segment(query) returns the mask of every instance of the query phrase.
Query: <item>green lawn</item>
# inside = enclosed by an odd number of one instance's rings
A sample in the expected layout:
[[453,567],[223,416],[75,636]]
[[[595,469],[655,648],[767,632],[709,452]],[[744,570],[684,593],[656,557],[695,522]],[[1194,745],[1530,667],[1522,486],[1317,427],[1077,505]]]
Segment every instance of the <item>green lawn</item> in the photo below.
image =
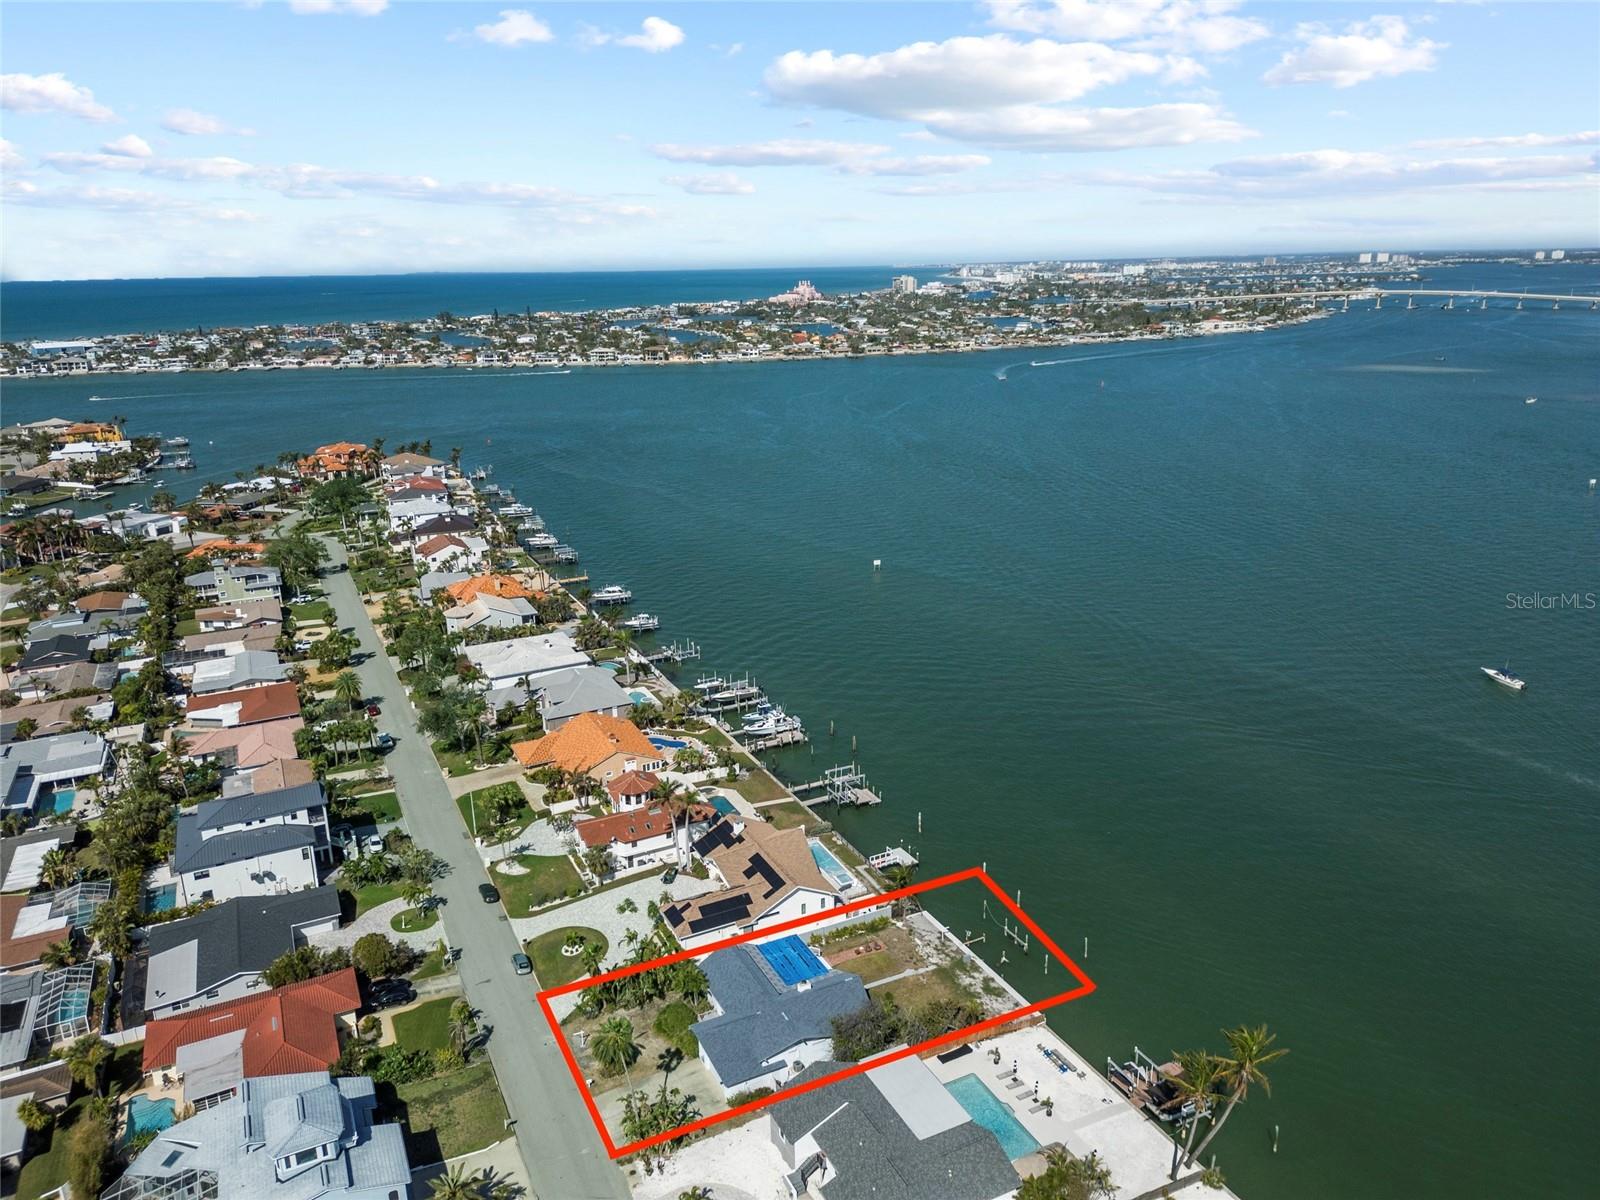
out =
[[[434,742],[432,749],[435,757],[441,768],[451,777],[460,777],[472,774],[478,763],[478,753],[476,748],[465,752],[448,748]],[[508,744],[486,744],[483,749],[483,761],[487,766],[509,761],[511,752]]]
[[289,611],[297,625],[312,623],[331,623],[333,616],[333,609],[327,601],[318,600],[310,603],[289,606]]
[[785,829],[803,825],[809,828],[817,824],[818,820],[805,806],[796,801],[772,805],[761,810],[761,815],[777,828]]
[[407,1049],[431,1051],[449,1045],[449,1015],[451,1006],[459,996],[444,996],[418,1005],[395,1015],[393,1019],[396,1043]]
[[175,636],[182,637],[194,635],[201,632],[198,620],[190,618],[177,623],[174,629]]
[[770,773],[763,769],[756,769],[730,786],[752,804],[781,799],[789,793]]
[[373,884],[356,890],[352,893],[355,899],[357,916],[388,902],[401,898],[399,884]]
[[839,835],[835,833],[830,832],[821,835],[821,839],[824,843],[846,866],[857,867],[862,867],[866,865],[864,857]]
[[407,1109],[408,1148],[413,1166],[467,1154],[498,1142],[505,1137],[506,1109],[489,1062],[481,1061],[466,1068],[432,1080],[397,1086],[396,1095]]
[[603,951],[609,949],[607,939],[598,931],[585,927],[563,927],[540,935],[526,943],[524,948],[532,960],[536,976],[542,989],[570,982],[584,973],[581,957],[563,955],[562,950],[567,935],[575,932],[583,935],[591,943],[598,944]]
[[48,1145],[22,1166],[16,1185],[17,1200],[33,1200],[60,1187],[66,1181],[66,1152],[71,1125],[81,1116],[89,1098],[84,1096],[70,1104],[59,1117],[49,1137]]
[[581,887],[582,882],[578,873],[566,857],[523,855],[514,860],[529,868],[527,874],[511,875],[494,870],[489,876],[501,893],[508,915],[515,918],[528,916],[537,907],[563,897],[570,888]]
[[373,818],[375,822],[394,822],[400,820],[401,812],[397,796],[392,785],[385,785],[385,790],[352,796],[352,800],[357,808]]
[[426,953],[421,963],[412,973],[411,977],[415,980],[419,981],[444,975],[450,969],[445,960],[445,950],[442,942]]
[[391,919],[391,928],[397,932],[419,932],[435,926],[440,919],[438,908],[431,908],[420,914],[416,908],[404,908]]
[[[464,823],[470,832],[474,826],[472,807],[476,806],[476,825],[479,834],[489,834],[491,830],[484,798],[488,788],[471,791],[457,797],[456,803]],[[498,835],[497,840],[507,840],[524,829],[535,820],[535,815],[524,796],[520,806],[513,815],[509,823],[494,831]]]

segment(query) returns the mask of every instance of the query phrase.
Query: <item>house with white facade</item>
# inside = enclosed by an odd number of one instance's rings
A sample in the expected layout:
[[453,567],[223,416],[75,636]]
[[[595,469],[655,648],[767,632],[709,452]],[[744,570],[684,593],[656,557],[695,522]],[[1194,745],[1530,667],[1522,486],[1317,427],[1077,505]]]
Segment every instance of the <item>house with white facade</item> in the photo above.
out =
[[49,797],[70,791],[87,781],[101,777],[111,766],[110,744],[98,732],[78,731],[14,742],[0,746],[0,800],[6,813],[29,813]]
[[586,848],[605,847],[609,852],[616,872],[620,874],[668,863],[686,864],[692,841],[704,832],[717,811],[707,805],[696,805],[675,818],[664,807],[651,805],[575,823],[574,830]]
[[483,675],[486,690],[512,686],[526,679],[535,689],[539,678],[551,672],[593,663],[588,654],[578,649],[573,635],[565,630],[464,647],[462,653]]
[[282,600],[282,582],[280,573],[276,567],[253,564],[233,564],[221,566],[185,577],[184,583],[195,591],[197,602],[202,605],[219,605],[256,600]]
[[757,945],[745,944],[714,952],[699,963],[708,980],[712,1013],[690,1027],[699,1042],[700,1058],[727,1095],[759,1087],[781,1088],[806,1066],[832,1058],[832,1021],[867,1007],[867,993],[859,975],[830,969],[796,935]]
[[524,597],[505,597],[481,592],[463,604],[455,605],[445,610],[444,619],[447,631],[452,634],[462,633],[479,628],[507,629],[536,625],[537,613],[533,604]]
[[260,794],[250,793],[203,802],[178,814],[172,868],[182,904],[291,892],[317,887],[321,870],[331,863],[331,843],[326,800],[320,783],[313,782]]

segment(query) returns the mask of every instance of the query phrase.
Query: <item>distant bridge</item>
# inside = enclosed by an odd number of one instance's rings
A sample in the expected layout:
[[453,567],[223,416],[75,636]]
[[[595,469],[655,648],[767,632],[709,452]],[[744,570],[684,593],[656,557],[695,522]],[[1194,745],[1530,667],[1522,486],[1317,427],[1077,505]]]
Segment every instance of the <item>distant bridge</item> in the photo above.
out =
[[1563,305],[1587,305],[1590,310],[1600,309],[1600,296],[1590,295],[1514,292],[1483,289],[1397,289],[1366,287],[1355,289],[1326,289],[1265,293],[1208,293],[1195,295],[1149,298],[1124,298],[1077,301],[1081,304],[1133,305],[1138,304],[1191,306],[1225,302],[1287,300],[1332,301],[1373,300],[1380,308],[1385,297],[1406,298],[1412,305],[1417,297],[1445,297],[1447,307],[1453,307],[1455,301],[1516,300],[1519,308],[1524,301],[1548,302],[1557,310]]

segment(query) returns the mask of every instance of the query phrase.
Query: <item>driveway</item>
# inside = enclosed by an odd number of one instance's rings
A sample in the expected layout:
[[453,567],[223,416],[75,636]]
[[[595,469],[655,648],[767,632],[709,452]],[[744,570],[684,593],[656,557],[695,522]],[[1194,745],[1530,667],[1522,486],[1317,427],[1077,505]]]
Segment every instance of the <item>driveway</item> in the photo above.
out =
[[[467,998],[496,1032],[488,1046],[516,1132],[516,1140],[536,1200],[629,1200],[622,1171],[608,1158],[549,1030],[534,1002],[535,980],[515,975],[510,957],[520,949],[501,906],[484,904],[476,891],[485,878],[479,857],[423,736],[414,727],[411,705],[346,569],[327,573],[322,582],[341,626],[353,629],[365,659],[355,668],[367,693],[383,706],[377,726],[397,739],[388,759],[407,826],[416,842],[443,857],[451,871],[435,885],[435,894],[445,901],[443,917],[450,943],[463,951],[458,973]],[[325,538],[332,565],[345,564],[348,556],[336,540]]]

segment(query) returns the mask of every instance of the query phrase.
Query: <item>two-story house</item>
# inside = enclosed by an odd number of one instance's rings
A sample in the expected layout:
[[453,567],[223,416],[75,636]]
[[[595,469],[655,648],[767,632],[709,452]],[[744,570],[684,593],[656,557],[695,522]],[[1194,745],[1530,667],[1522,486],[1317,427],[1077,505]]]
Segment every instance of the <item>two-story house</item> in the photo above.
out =
[[317,886],[321,869],[331,861],[331,844],[326,800],[320,784],[313,782],[260,794],[251,793],[204,802],[178,814],[172,868],[183,904],[296,891]]

